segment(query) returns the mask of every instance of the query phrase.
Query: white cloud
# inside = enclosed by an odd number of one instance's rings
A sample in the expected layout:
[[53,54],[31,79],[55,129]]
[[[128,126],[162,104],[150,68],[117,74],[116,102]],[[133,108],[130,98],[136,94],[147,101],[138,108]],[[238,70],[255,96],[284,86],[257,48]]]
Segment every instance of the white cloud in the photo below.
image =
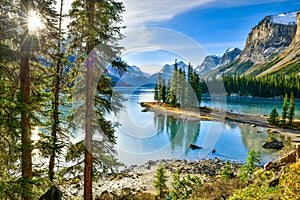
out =
[[157,22],[169,20],[181,13],[186,12],[195,8],[221,7],[235,7],[247,5],[264,4],[274,2],[281,2],[287,0],[238,0],[240,1],[234,0],[124,0],[123,2],[126,10],[124,14],[124,24],[130,28],[134,28],[141,27],[146,25],[150,22]]
[[129,27],[140,27],[144,25],[148,22],[157,22],[161,21],[168,20],[179,14],[187,11],[193,8],[210,3],[217,1],[215,0],[142,0],[144,1],[138,0],[125,0],[124,5],[126,10],[124,14],[124,24]]
[[126,52],[122,55],[135,54],[144,52],[159,51],[165,51],[191,62],[194,66],[202,62],[204,58],[207,54],[201,45],[191,38],[179,32],[170,29],[160,28],[141,28],[139,29],[134,29],[128,30],[124,34],[126,35],[125,39],[120,42],[120,45],[125,47]]

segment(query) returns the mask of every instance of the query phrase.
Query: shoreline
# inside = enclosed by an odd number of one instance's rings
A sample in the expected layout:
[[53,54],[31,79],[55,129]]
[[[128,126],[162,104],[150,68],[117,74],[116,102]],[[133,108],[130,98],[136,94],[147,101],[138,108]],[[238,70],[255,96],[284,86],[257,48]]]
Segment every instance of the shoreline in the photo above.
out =
[[[94,193],[99,195],[107,192],[117,194],[119,195],[123,189],[128,189],[135,193],[142,192],[155,194],[156,190],[153,185],[154,177],[157,169],[160,162],[162,163],[165,169],[168,179],[166,183],[169,189],[171,187],[172,175],[179,169],[181,172],[181,177],[188,174],[198,176],[202,182],[213,182],[221,176],[221,172],[225,167],[225,162],[220,159],[216,158],[214,159],[206,159],[197,161],[193,161],[170,159],[164,159],[155,161],[151,160],[142,165],[133,165],[128,167],[123,170],[116,173],[111,173],[107,174],[100,178],[100,184],[95,180],[93,188]],[[71,179],[68,181],[72,184],[66,186],[67,188],[63,187],[63,193],[67,196],[73,198],[83,195],[82,185],[84,184],[82,179],[75,182]],[[234,176],[236,177],[239,169],[242,165],[242,163],[236,162],[230,162],[230,168]],[[78,178],[74,178],[75,180]]]
[[[185,110],[178,107],[170,107],[163,103],[155,102],[140,102],[140,106],[144,108],[143,112],[152,112],[159,115],[165,115],[179,119],[191,121],[207,121],[230,122],[234,122],[240,124],[245,124],[254,127],[259,127],[270,130],[269,132],[281,134],[291,138],[291,142],[295,145],[295,144],[300,143],[300,130],[296,130],[278,127],[273,126],[268,123],[268,116],[255,115],[249,114],[240,113],[236,113],[226,110],[216,109],[218,108],[202,107],[196,108],[192,110]],[[299,119],[294,120],[299,123]]]

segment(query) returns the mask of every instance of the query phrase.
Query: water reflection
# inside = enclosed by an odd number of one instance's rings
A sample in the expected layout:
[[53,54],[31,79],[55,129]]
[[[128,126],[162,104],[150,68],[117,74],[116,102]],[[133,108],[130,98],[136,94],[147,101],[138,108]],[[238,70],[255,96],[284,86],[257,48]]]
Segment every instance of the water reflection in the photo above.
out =
[[[141,112],[142,109],[138,103],[144,101],[152,101],[153,95],[153,91],[146,89],[138,89],[138,91],[133,90],[127,92],[125,96],[129,99],[124,103],[125,109],[119,113],[118,117],[113,117],[114,120],[119,122],[122,125],[116,130],[117,140],[117,149],[120,161],[128,165],[135,164],[143,164],[149,160],[168,159],[178,159],[196,160],[217,157],[224,160],[228,159],[241,162],[244,162],[250,149],[254,149],[261,156],[263,161],[267,161],[270,157],[274,155],[274,151],[265,150],[261,146],[268,136],[266,132],[257,133],[257,128],[241,125],[234,123],[228,123],[205,121],[189,121],[182,119],[176,119],[162,114],[158,115],[151,112]],[[203,147],[203,149],[193,150],[189,148],[190,143]],[[212,148],[217,151],[212,153]]]

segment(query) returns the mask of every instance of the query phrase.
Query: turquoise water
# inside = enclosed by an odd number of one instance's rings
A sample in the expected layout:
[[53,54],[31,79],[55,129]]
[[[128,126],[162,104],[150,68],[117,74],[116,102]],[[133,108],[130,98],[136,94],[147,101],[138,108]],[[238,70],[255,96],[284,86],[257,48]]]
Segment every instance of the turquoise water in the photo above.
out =
[[[250,114],[261,115],[269,115],[273,108],[276,107],[277,110],[280,116],[281,113],[281,109],[283,102],[283,100],[279,98],[264,98],[248,97],[230,96],[220,97],[222,96],[213,97],[212,99],[207,95],[203,95],[202,99],[201,106],[205,106],[230,110],[237,112]],[[298,118],[300,118],[300,100],[296,99],[298,100],[295,100],[295,106],[296,110],[295,115]]]
[[[266,162],[271,158],[276,156],[276,151],[263,149],[261,146],[268,136],[267,132],[257,133],[259,129],[234,123],[227,123],[204,121],[198,122],[172,118],[165,115],[158,115],[151,112],[141,112],[142,109],[138,102],[153,101],[153,90],[145,88],[117,88],[116,90],[121,91],[128,100],[124,102],[125,108],[116,116],[111,118],[121,124],[116,132],[117,137],[117,149],[119,160],[128,165],[135,164],[143,164],[149,160],[170,159],[176,159],[197,160],[217,157],[223,160],[227,159],[239,162],[244,162],[250,149],[254,149],[261,157],[262,163]],[[264,114],[268,110],[258,112],[259,108],[265,108],[266,106],[254,103],[254,98],[252,104],[248,98],[250,106],[241,100],[230,98],[226,106],[236,112],[247,112],[247,109],[251,110],[253,114]],[[219,107],[224,105],[221,99],[218,103],[215,98],[212,103],[208,97],[204,97],[201,105]],[[191,144],[195,144],[204,148],[197,150],[192,150],[187,147]],[[252,105],[255,105],[255,109],[250,109]],[[214,148],[216,153],[211,153]],[[268,100],[261,102],[270,102]]]

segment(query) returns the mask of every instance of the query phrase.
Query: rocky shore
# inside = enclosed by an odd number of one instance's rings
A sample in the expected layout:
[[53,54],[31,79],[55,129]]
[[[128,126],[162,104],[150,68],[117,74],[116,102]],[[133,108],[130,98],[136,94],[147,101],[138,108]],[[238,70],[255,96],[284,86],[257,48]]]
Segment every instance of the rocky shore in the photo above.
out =
[[[155,190],[153,186],[154,175],[157,169],[160,162],[162,162],[163,166],[165,167],[168,178],[167,184],[169,188],[171,187],[172,175],[179,169],[182,175],[189,174],[198,176],[203,182],[212,182],[220,176],[222,170],[225,166],[225,162],[217,158],[215,159],[197,161],[175,160],[160,160],[154,161],[150,160],[143,165],[139,166],[134,165],[127,167],[121,171],[117,173],[109,173],[104,176],[100,178],[100,180],[93,183],[93,190],[94,194],[102,194],[103,192],[107,192],[119,195],[122,190],[129,190],[133,192],[140,192],[155,193]],[[66,188],[62,188],[63,193],[66,199],[74,199],[75,197],[82,196],[83,192],[83,180],[74,177],[74,180],[70,180]],[[234,175],[237,175],[238,169],[242,164],[240,163],[231,163],[231,169]]]

